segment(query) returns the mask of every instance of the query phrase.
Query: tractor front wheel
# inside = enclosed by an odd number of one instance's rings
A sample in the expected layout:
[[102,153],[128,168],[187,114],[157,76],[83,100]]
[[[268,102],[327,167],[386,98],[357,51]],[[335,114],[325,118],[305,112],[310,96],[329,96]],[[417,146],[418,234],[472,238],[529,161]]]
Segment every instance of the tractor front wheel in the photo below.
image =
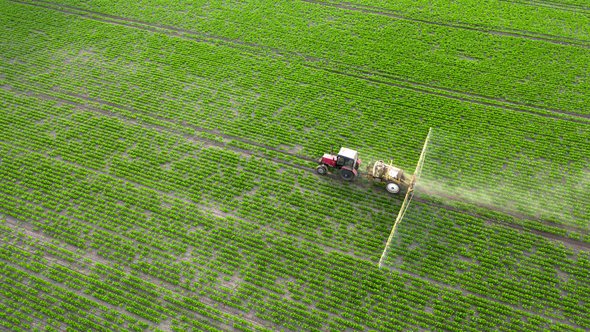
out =
[[396,194],[400,192],[400,187],[398,184],[391,182],[386,185],[386,189],[389,193]]
[[341,168],[340,173],[341,178],[347,181],[351,181],[355,176],[353,171],[348,169],[342,169]]
[[327,169],[325,165],[320,165],[316,167],[316,172],[320,175],[326,175],[328,170]]

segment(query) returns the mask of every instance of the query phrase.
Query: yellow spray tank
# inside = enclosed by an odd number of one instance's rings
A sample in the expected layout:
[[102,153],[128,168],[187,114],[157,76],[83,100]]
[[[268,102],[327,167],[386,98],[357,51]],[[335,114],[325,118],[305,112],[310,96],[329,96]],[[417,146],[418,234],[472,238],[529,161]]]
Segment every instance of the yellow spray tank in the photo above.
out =
[[366,170],[366,175],[369,179],[386,183],[385,187],[388,192],[394,194],[398,194],[403,189],[409,188],[411,184],[411,178],[405,176],[404,171],[401,169],[392,165],[392,160],[387,165],[384,161],[380,160],[368,164]]
[[430,136],[431,128],[430,128],[424,144],[422,150],[416,169],[413,175],[409,176],[405,175],[403,170],[393,165],[391,160],[388,164],[381,160],[370,163],[366,166],[366,177],[374,181],[386,182],[385,188],[389,193],[396,194],[400,193],[402,189],[407,193],[412,191],[416,182],[420,175],[426,149]]

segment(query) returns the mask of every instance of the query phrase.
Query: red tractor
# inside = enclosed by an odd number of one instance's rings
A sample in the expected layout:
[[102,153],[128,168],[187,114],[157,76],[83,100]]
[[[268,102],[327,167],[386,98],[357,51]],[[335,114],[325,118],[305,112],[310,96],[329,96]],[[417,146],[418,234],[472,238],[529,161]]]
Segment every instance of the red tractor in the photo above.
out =
[[316,169],[317,173],[321,175],[326,175],[329,169],[338,169],[340,174],[341,178],[348,181],[352,180],[358,176],[358,169],[362,161],[358,157],[358,153],[357,151],[342,147],[337,155],[329,154],[324,154],[318,161],[319,164]]

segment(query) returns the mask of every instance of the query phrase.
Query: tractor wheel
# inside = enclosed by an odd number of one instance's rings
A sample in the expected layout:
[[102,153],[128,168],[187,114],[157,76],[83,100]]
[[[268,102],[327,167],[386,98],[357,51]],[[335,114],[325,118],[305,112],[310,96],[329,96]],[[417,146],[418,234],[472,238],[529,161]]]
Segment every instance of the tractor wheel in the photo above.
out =
[[355,176],[352,170],[346,169],[341,169],[340,171],[340,175],[342,179],[347,181],[351,181]]
[[316,172],[320,175],[326,175],[328,170],[327,170],[326,166],[322,165],[320,165],[316,167]]
[[389,193],[396,194],[400,192],[400,187],[398,184],[391,182],[386,185],[386,189]]

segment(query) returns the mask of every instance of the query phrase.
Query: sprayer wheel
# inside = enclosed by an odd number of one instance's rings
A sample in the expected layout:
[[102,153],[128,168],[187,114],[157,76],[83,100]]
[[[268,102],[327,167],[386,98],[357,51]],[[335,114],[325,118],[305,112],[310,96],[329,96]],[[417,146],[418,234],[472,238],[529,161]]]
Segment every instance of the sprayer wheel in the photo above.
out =
[[391,182],[386,185],[386,189],[389,193],[396,194],[400,192],[400,187],[398,184]]

